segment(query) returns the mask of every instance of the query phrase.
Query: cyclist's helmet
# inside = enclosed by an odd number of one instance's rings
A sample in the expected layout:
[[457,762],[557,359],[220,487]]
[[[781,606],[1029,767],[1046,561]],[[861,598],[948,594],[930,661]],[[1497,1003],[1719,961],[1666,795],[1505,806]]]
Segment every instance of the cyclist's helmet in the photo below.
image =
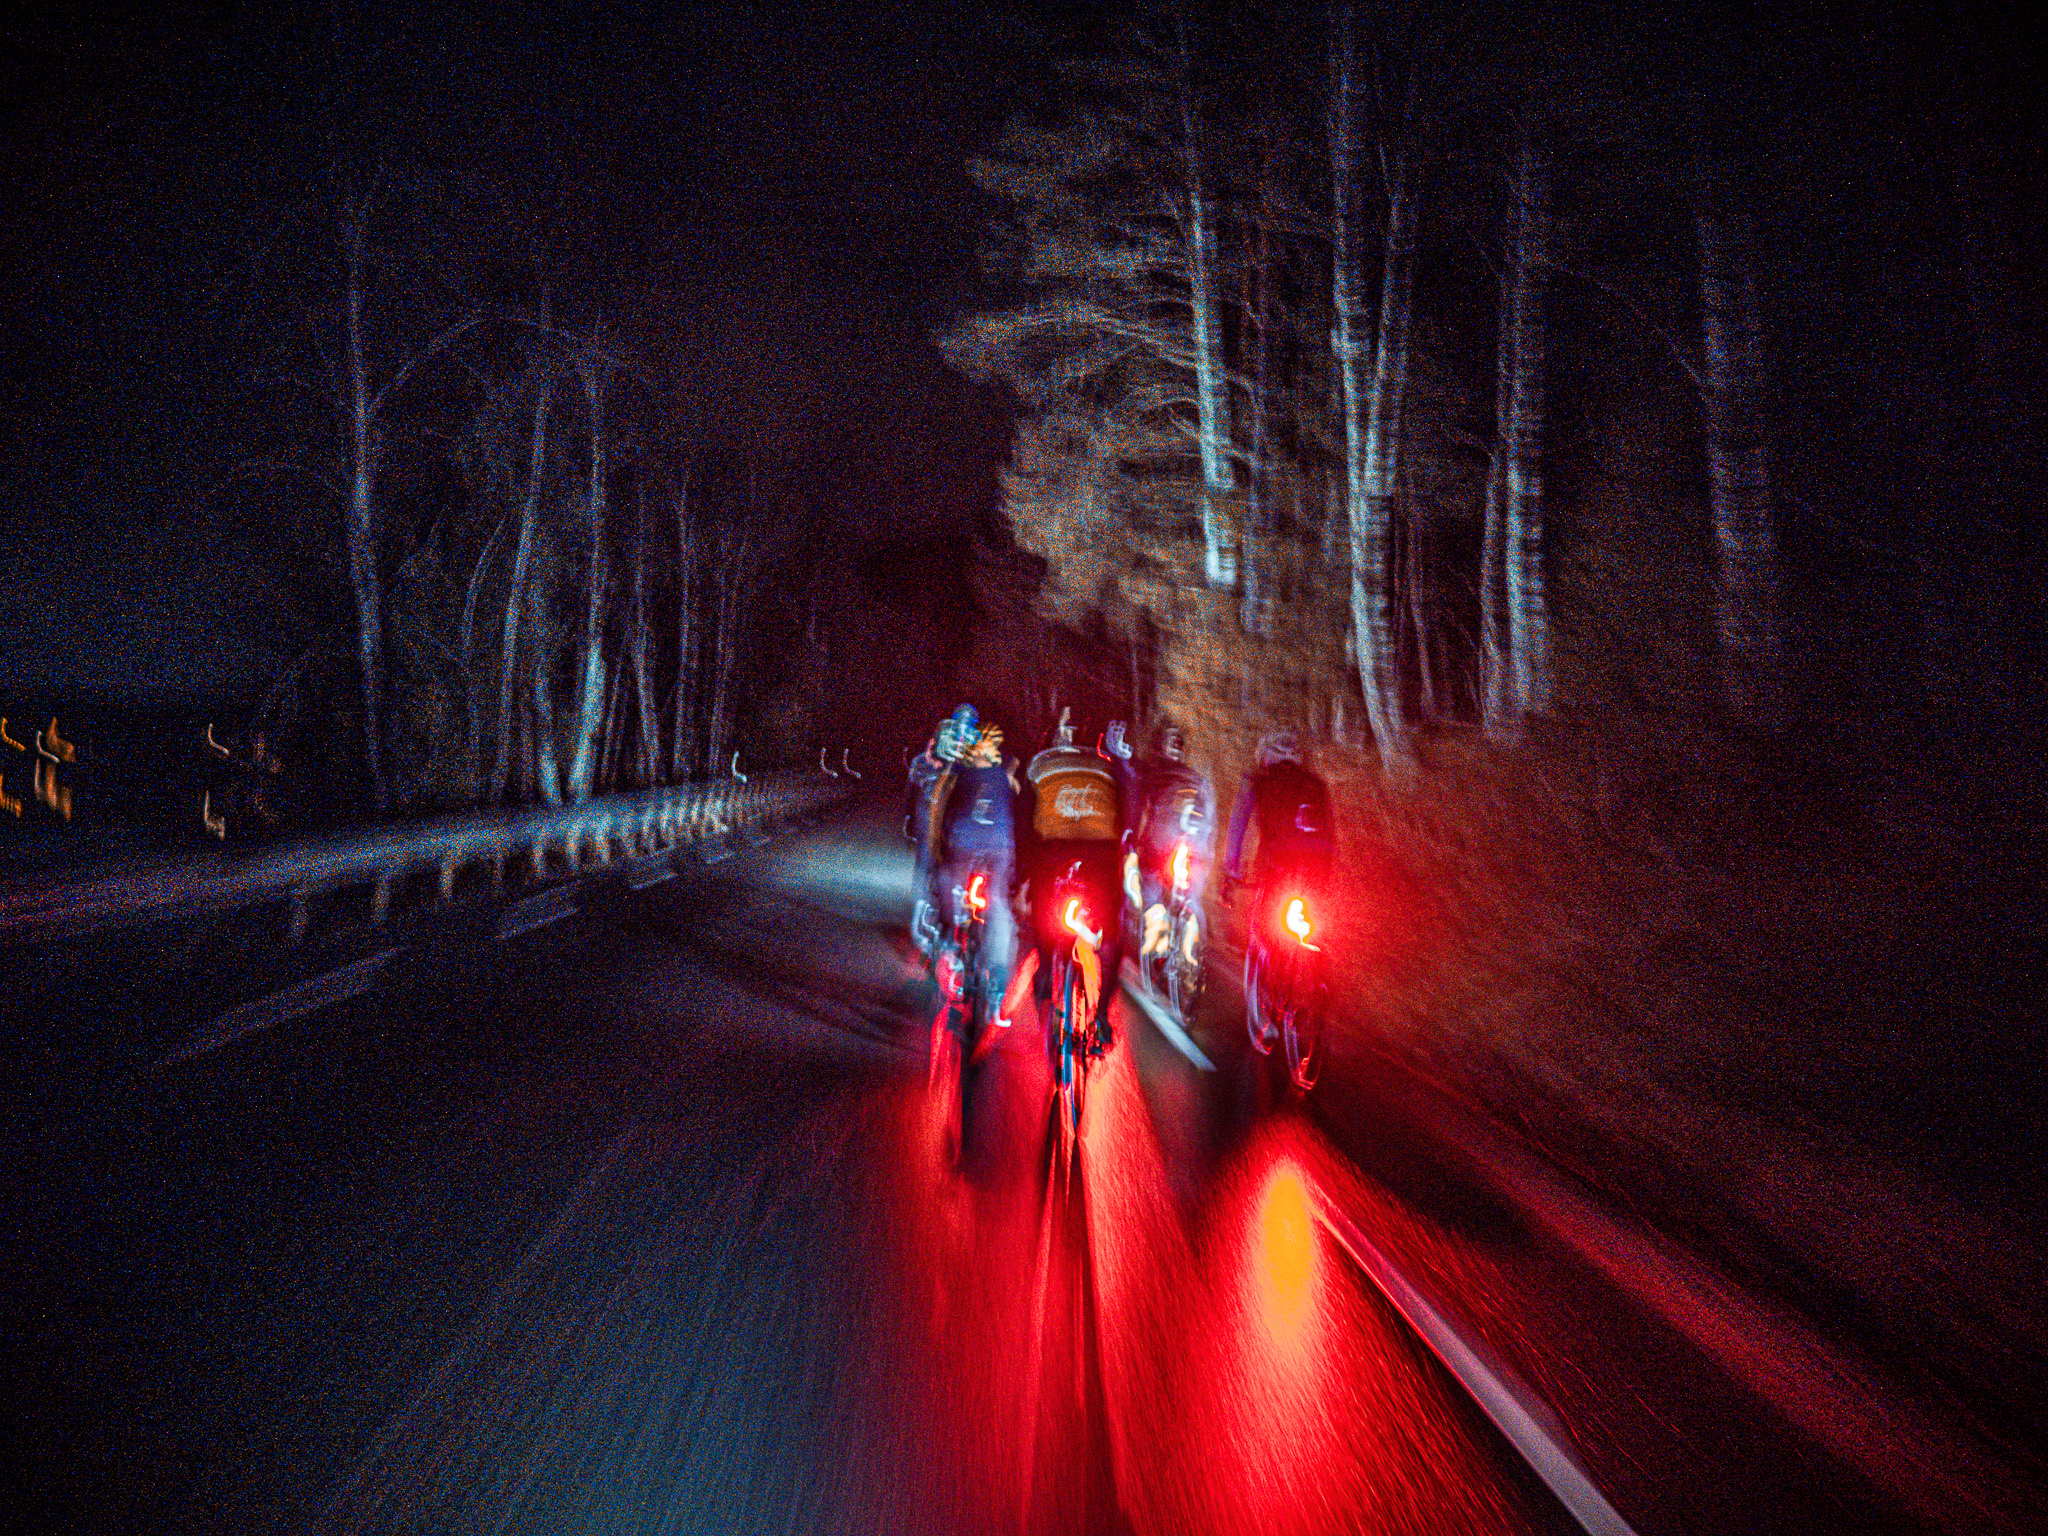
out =
[[979,725],[978,712],[971,703],[962,703],[939,727],[936,738],[936,754],[942,761],[956,762],[978,733]]

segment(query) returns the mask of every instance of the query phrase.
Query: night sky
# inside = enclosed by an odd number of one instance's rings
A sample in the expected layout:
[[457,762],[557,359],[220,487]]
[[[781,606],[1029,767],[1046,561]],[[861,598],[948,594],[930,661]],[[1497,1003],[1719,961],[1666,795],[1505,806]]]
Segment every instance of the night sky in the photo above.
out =
[[694,432],[805,470],[811,493],[865,528],[958,526],[990,509],[1006,428],[998,400],[948,371],[929,342],[973,282],[976,211],[962,162],[993,130],[1046,49],[1041,23],[936,4],[862,12],[821,24],[805,6],[694,16],[670,7],[370,8],[372,42],[335,46],[329,7],[102,7],[91,17],[45,13],[9,24],[0,92],[11,171],[0,248],[0,468],[12,514],[0,536],[0,618],[12,678],[108,688],[199,687],[271,665],[277,642],[210,487],[262,429],[264,383],[252,376],[252,265],[282,205],[304,190],[337,94],[336,52],[359,57],[386,119],[433,141],[432,158],[557,176],[580,189],[563,241],[608,264],[636,325],[659,329],[689,365],[682,403]]
[[[308,202],[324,157],[376,152],[558,189],[556,249],[600,276],[625,328],[656,337],[679,382],[673,408],[683,433],[790,473],[868,549],[947,548],[993,509],[1008,423],[1004,401],[947,370],[930,339],[976,295],[975,251],[986,213],[963,169],[1011,112],[1045,98],[1050,61],[1099,25],[1090,9],[1005,0],[1003,5],[861,8],[822,20],[801,5],[693,14],[670,7],[168,6],[45,10],[7,23],[0,92],[7,160],[0,218],[0,627],[14,684],[120,691],[238,687],[278,666],[285,643],[219,481],[244,455],[278,445],[276,381],[264,375],[280,210]],[[1883,445],[1940,376],[1945,247],[1940,144],[1959,145],[2023,230],[2039,228],[2044,181],[2033,113],[2042,70],[2012,7],[1690,8],[1687,24],[1607,23],[1753,72],[1759,110],[1807,154],[1767,264],[1789,311],[1777,336],[1780,386],[1809,425],[1787,424],[1787,495],[1820,515],[1786,510],[1787,557],[1825,570],[1845,521],[1889,540],[1918,515],[1910,465]],[[2037,339],[2025,295],[2041,293],[2040,242],[2020,241],[2007,330]],[[2043,390],[2037,345],[2014,346],[2014,409],[2038,417]],[[1855,450],[1800,485],[1798,472],[1846,444]]]

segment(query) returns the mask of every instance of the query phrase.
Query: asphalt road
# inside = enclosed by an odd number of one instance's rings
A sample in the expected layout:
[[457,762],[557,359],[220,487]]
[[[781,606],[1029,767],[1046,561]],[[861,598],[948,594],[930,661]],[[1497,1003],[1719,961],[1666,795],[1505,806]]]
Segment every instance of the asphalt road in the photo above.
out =
[[[955,1168],[926,1072],[930,994],[897,933],[908,869],[883,813],[852,816],[639,890],[654,865],[586,877],[551,920],[499,941],[489,921],[399,949],[358,994],[190,1055],[158,1038],[92,1078],[17,1090],[8,1104],[16,1164],[5,1304],[11,1506],[27,1528],[136,1531],[1497,1532],[1578,1528],[1319,1221],[1304,1193],[1343,1200],[1435,1282],[1513,1312],[1513,1295],[1484,1278],[1519,1253],[1561,1290],[1588,1291],[1533,1240],[1368,1115],[1341,1150],[1231,1047],[1229,988],[1215,987],[1198,1033],[1218,1070],[1205,1071],[1124,1002],[1123,1045],[1094,1074],[1082,1151],[1070,1171],[1056,1157],[1042,1044],[1024,1025],[1003,1035],[972,1077],[964,1157]],[[1579,1407],[1639,1529],[1842,1529],[1884,1524],[1839,1477],[1802,1477],[1803,1448],[1760,1430],[1739,1392],[1644,1407],[1678,1447],[1632,1452],[1636,1405],[1603,1404],[1599,1376],[1558,1379],[1575,1346],[1666,1379],[1705,1368],[1633,1320],[1621,1340],[1586,1340],[1558,1303],[1529,1372]],[[111,1012],[72,1029],[151,1036]],[[147,1007],[147,978],[122,991],[122,1009]]]

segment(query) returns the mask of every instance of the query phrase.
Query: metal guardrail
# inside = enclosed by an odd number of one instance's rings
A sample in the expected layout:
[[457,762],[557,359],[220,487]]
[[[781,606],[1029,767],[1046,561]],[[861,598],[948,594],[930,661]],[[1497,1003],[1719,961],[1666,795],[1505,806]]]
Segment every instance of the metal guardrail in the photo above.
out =
[[314,895],[370,887],[373,921],[384,920],[394,889],[431,871],[438,875],[441,896],[448,898],[464,868],[489,864],[495,886],[502,886],[508,868],[523,861],[535,876],[545,876],[553,859],[565,874],[618,857],[643,857],[820,808],[847,795],[847,785],[811,773],[783,773],[651,789],[564,806],[465,812],[418,822],[331,834],[251,850],[166,856],[101,870],[16,881],[0,887],[0,947],[170,917],[223,911],[275,901],[291,902],[289,938],[295,940],[306,931],[308,902]]

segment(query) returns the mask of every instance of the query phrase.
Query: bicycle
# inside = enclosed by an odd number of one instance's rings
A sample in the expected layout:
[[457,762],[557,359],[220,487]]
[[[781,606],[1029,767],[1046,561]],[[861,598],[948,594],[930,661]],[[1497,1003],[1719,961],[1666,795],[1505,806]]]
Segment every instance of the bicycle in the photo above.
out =
[[1282,1045],[1290,1080],[1304,1094],[1313,1088],[1322,1068],[1325,991],[1321,947],[1310,941],[1316,927],[1305,895],[1287,893],[1269,901],[1263,890],[1254,906],[1246,948],[1244,988],[1247,1026],[1253,1050],[1269,1056],[1276,1041]]
[[1102,989],[1102,931],[1093,925],[1088,907],[1091,899],[1081,880],[1081,865],[1077,860],[1053,886],[1052,900],[1058,917],[1048,978],[1054,1016],[1048,1033],[1059,1112],[1063,1155],[1070,1158],[1079,1134],[1085,1102],[1086,1080],[1094,1034],[1092,1022]]
[[[984,944],[989,901],[1003,897],[993,889],[993,871],[984,864],[969,867],[964,884],[953,885],[950,930],[933,958],[933,977],[941,995],[933,1026],[928,1085],[933,1094],[945,1093],[945,1136],[955,1162],[959,1158],[964,1130],[967,1071],[972,1052],[988,1025],[989,976]],[[998,1014],[996,1024],[1006,1023]]]

